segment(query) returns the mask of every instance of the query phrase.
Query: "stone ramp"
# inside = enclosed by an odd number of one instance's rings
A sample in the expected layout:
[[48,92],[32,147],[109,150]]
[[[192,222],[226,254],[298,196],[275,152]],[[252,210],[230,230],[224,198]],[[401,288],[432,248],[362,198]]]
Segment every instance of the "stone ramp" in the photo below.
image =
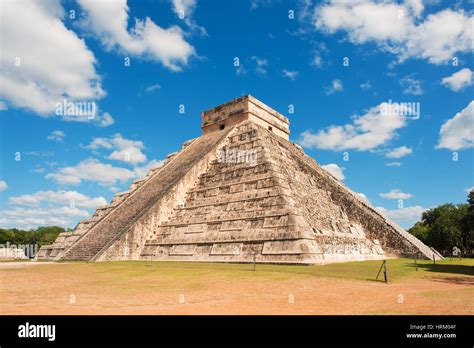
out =
[[62,255],[61,259],[82,260],[92,260],[104,250],[130,226],[168,191],[172,188],[175,183],[206,153],[227,133],[223,131],[210,134],[202,137],[196,140],[189,145],[180,153],[174,156],[167,165],[160,170],[127,197],[107,215],[91,228],[75,243]]

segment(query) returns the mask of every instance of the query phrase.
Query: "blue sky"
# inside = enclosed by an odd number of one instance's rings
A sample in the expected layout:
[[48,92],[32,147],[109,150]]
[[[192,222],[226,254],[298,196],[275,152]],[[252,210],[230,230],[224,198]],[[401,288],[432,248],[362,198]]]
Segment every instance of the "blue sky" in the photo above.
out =
[[[32,228],[41,225],[55,224],[72,227],[129,185],[189,139],[200,135],[200,112],[244,94],[250,94],[290,118],[291,140],[302,145],[306,152],[353,190],[364,195],[378,209],[405,227],[410,227],[424,210],[446,202],[462,203],[474,184],[474,124],[472,38],[472,5],[467,1],[432,1],[412,0],[387,2],[364,0],[350,2],[332,1],[221,1],[167,0],[95,2],[87,0],[34,2],[6,0],[1,4],[0,97],[1,146],[0,179],[0,227]],[[64,100],[75,103],[94,102],[98,109],[94,117],[60,114],[56,106]],[[405,114],[383,112],[382,104],[387,102],[412,104]]]

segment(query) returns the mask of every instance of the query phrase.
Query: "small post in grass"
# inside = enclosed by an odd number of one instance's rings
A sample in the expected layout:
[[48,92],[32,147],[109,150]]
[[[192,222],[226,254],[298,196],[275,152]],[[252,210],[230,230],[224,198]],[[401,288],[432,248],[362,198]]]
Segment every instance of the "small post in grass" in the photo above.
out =
[[436,265],[435,256],[434,252],[433,255],[433,264]]
[[388,273],[387,269],[386,260],[384,260],[381,266],[377,275],[376,279],[377,281],[382,270],[382,267],[384,270],[384,277],[385,283],[388,283]]
[[253,250],[253,271],[257,270],[256,269],[256,252],[257,251]]
[[417,261],[417,257],[418,253],[416,251],[414,259],[415,267],[416,271],[418,271]]

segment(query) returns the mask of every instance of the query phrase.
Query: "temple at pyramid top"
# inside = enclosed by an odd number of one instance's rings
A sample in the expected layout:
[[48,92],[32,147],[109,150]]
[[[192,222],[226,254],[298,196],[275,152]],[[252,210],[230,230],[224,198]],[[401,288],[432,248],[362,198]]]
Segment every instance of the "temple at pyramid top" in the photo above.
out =
[[202,112],[202,129],[203,135],[228,128],[244,121],[249,120],[271,131],[277,135],[282,137],[287,140],[289,139],[289,119],[250,95],[246,95],[241,97],[237,98],[213,108]]

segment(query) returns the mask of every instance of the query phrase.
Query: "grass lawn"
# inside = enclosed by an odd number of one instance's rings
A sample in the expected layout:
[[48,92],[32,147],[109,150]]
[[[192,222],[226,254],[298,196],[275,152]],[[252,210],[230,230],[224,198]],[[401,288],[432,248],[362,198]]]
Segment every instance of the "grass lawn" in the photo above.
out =
[[257,264],[255,273],[251,264],[232,264],[132,261],[91,263],[79,262],[41,263],[4,263],[0,265],[0,313],[5,314],[474,314],[474,259],[445,259],[434,264],[430,261],[418,261],[418,271],[412,259],[392,259],[387,261],[389,283],[375,280],[382,261],[368,261],[309,266],[271,265]]

